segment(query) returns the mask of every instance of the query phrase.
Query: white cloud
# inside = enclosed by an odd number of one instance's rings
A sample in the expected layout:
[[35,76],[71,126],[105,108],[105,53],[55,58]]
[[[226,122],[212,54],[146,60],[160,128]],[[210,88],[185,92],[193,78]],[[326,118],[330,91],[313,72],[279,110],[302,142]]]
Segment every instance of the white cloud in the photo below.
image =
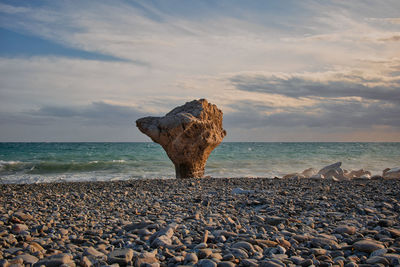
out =
[[[86,2],[59,2],[39,7],[22,7],[0,4],[0,12],[5,15],[0,22],[4,27],[21,32],[33,34],[70,47],[111,55],[132,61],[122,62],[111,62],[54,57],[0,58],[1,91],[1,111],[9,110],[17,113],[49,106],[81,106],[100,101],[124,106],[139,107],[150,114],[163,114],[173,107],[195,98],[206,98],[222,107],[226,115],[239,113],[238,103],[247,103],[259,108],[256,113],[264,118],[275,114],[307,111],[308,116],[312,116],[311,108],[322,108],[316,93],[300,96],[299,88],[323,83],[334,86],[342,85],[342,93],[339,98],[356,102],[358,96],[365,99],[365,94],[351,94],[345,86],[356,83],[367,88],[398,86],[400,66],[397,53],[400,49],[398,20],[391,10],[399,4],[390,0],[384,3],[370,2],[367,8],[359,1],[339,1],[323,3],[315,1],[305,1],[299,4],[308,14],[269,14],[267,9],[263,19],[257,18],[247,9],[237,11],[238,16],[215,12],[194,18],[169,14],[147,3],[141,3],[142,9],[123,1]],[[276,91],[283,81],[297,79],[285,93],[278,94]],[[262,80],[265,76],[275,91],[255,90],[255,86],[262,86]],[[232,78],[241,76],[247,79],[242,79],[240,85],[231,83]],[[329,96],[329,100],[337,104],[333,96]],[[326,98],[327,91],[320,91]],[[374,9],[378,10],[374,20]],[[243,90],[246,86],[252,90]]]

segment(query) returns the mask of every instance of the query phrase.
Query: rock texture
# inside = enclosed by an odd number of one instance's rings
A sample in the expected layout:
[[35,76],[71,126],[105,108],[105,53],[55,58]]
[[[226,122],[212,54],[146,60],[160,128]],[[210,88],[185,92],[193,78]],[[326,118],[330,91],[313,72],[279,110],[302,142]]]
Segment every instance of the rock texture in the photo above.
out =
[[198,178],[203,177],[207,159],[214,148],[218,146],[226,135],[226,131],[222,128],[223,112],[218,109],[216,105],[210,104],[206,99],[201,99],[189,102],[172,110],[163,117],[147,117],[139,119],[136,122],[138,128],[155,142],[160,144],[174,164],[177,178]]
[[382,176],[386,179],[400,179],[400,167],[396,167],[398,168],[391,168],[393,169],[388,168],[383,171],[383,175]]

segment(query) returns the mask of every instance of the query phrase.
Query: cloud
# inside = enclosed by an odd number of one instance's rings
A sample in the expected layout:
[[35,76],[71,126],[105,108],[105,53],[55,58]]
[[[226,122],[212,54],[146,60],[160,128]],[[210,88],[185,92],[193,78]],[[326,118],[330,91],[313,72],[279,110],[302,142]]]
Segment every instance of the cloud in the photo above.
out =
[[359,101],[345,100],[340,101],[323,101],[313,106],[305,107],[280,109],[266,105],[254,105],[254,103],[241,103],[243,102],[232,103],[236,108],[236,112],[231,113],[224,115],[224,124],[229,128],[246,128],[248,129],[270,127],[281,127],[289,129],[296,129],[300,127],[312,128],[317,130],[320,129],[328,129],[343,128],[352,129],[363,128],[365,129],[377,126],[383,126],[400,128],[400,119],[398,116],[400,109],[399,105],[384,105],[381,103],[369,104],[365,104]]
[[382,42],[391,41],[395,42],[400,41],[400,35],[395,35],[388,37],[384,38],[380,38],[379,41],[384,41]]
[[[95,3],[86,1],[61,2],[49,1],[43,5],[27,2],[0,4],[0,23],[4,28],[23,34],[30,34],[61,46],[126,60],[121,62],[52,56],[6,56],[0,57],[0,115],[9,114],[2,125],[13,136],[12,128],[29,136],[30,127],[10,128],[13,121],[20,121],[20,125],[47,125],[46,130],[38,130],[37,136],[49,136],[50,128],[66,129],[75,127],[77,132],[86,125],[94,126],[85,133],[100,136],[105,129],[119,128],[131,123],[136,115],[161,115],[178,105],[196,98],[206,98],[223,108],[228,128],[241,127],[240,136],[227,135],[232,139],[245,137],[251,140],[253,136],[245,134],[248,128],[273,125],[296,132],[297,127],[312,127],[316,134],[324,135],[325,127],[367,127],[367,115],[374,119],[373,124],[397,127],[397,121],[391,114],[398,111],[393,105],[399,103],[400,64],[398,58],[399,42],[394,40],[399,34],[397,21],[399,1],[395,0],[375,1],[321,1],[261,2],[236,1],[232,3],[221,1],[202,2],[170,1],[139,2],[99,0]],[[342,110],[348,110],[348,123]],[[102,125],[102,131],[93,130]],[[373,112],[383,117],[379,119]],[[133,118],[129,122],[123,118]],[[55,130],[54,134],[64,134]]]
[[400,103],[400,76],[369,75],[355,70],[348,72],[330,72],[320,73],[290,74],[281,73],[251,74],[239,74],[229,78],[236,89],[244,91],[283,95],[296,98],[305,97],[340,98],[341,97],[360,97],[364,99],[375,100],[381,100]]
[[89,105],[73,107],[67,106],[45,106],[41,107],[37,110],[30,111],[28,114],[33,117],[49,118],[56,119],[70,119],[78,121],[83,124],[102,125],[106,125],[110,126],[132,124],[137,119],[146,115],[142,111],[135,107],[113,104],[102,102],[94,102]]

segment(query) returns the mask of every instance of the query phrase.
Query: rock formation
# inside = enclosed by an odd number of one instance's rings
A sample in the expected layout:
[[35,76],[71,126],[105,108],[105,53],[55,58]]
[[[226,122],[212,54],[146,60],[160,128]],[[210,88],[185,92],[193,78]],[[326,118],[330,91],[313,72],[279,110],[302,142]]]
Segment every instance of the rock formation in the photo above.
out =
[[155,142],[160,144],[164,149],[175,166],[176,174],[176,178],[189,178],[194,177],[198,178],[203,177],[206,162],[213,149],[219,145],[227,132],[222,128],[223,112],[218,109],[216,105],[210,104],[206,99],[201,99],[188,102],[182,106],[177,107],[168,113],[163,117],[147,117],[136,120],[138,129],[150,137]]
[[383,174],[382,176],[386,179],[400,179],[400,167],[396,167],[398,168],[388,168],[384,170],[383,169]]

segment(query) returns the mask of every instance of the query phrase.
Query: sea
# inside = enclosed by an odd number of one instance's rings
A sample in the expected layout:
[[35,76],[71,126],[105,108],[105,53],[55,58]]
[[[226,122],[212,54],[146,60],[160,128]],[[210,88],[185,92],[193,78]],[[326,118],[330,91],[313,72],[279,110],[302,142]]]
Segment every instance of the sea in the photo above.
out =
[[[139,179],[170,179],[175,177],[175,169],[165,152],[159,144],[147,142],[139,142],[124,143],[106,142],[100,143],[84,142],[82,143],[0,143],[0,183],[14,183],[18,184],[50,182],[101,181]],[[400,143],[345,143],[291,142],[287,143],[275,142],[222,142],[211,154],[206,165],[205,176],[218,178],[231,177],[263,177],[272,178],[295,172],[300,172],[311,167],[318,170],[327,165],[340,161],[342,162],[342,168],[349,170],[356,170],[361,169],[368,170],[373,174],[381,175],[385,168],[400,167]]]

